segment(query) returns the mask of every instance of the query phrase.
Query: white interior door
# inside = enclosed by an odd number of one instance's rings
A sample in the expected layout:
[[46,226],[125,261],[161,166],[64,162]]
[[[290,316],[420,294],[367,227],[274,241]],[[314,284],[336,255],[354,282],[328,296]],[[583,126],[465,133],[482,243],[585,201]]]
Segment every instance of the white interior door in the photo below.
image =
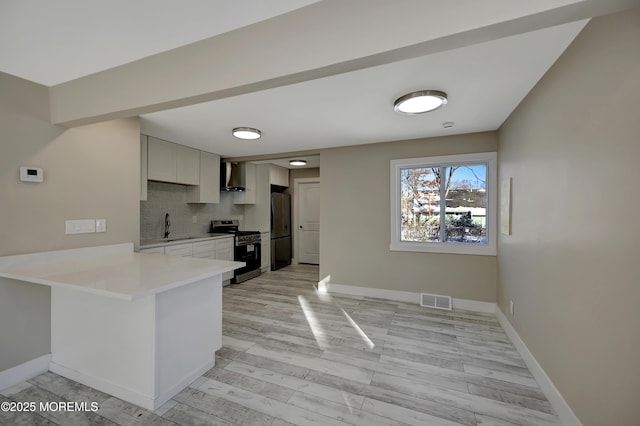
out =
[[312,182],[300,182],[297,189],[298,193],[298,262],[303,263],[319,264],[320,214],[320,181]]

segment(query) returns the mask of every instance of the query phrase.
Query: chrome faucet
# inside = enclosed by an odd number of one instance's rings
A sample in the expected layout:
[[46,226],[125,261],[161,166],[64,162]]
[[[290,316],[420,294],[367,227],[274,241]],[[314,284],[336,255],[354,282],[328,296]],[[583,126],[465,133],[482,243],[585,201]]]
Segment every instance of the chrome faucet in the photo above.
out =
[[170,222],[170,218],[169,213],[166,213],[165,218],[165,227],[164,238],[168,238],[170,234],[170,227],[171,223]]

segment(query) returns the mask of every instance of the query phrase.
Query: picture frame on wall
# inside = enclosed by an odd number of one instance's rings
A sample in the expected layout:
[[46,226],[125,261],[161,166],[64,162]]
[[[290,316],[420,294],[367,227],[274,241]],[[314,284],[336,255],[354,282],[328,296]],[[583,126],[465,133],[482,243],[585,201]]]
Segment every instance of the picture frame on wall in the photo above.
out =
[[511,177],[502,180],[501,184],[500,201],[500,230],[502,234],[507,235],[511,235]]

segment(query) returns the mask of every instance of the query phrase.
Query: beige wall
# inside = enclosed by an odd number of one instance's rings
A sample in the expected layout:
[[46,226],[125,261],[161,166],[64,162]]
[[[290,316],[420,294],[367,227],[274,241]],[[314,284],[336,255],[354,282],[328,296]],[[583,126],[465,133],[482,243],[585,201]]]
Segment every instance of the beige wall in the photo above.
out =
[[[137,244],[139,236],[139,119],[125,119],[70,129],[49,125],[48,120],[48,88],[0,73],[0,150],[0,195],[2,199],[0,211],[0,256],[133,241]],[[0,371],[50,352],[49,333],[49,291],[47,287],[0,279]],[[64,221],[68,219],[90,219],[106,218],[108,232],[101,234],[64,235]],[[20,165],[38,166],[44,169],[44,182],[39,184],[20,182],[18,176]]]
[[293,194],[294,190],[295,179],[306,178],[313,178],[320,177],[320,169],[316,167],[317,168],[313,168],[291,169],[289,171],[289,187],[286,192]]
[[499,178],[512,177],[512,235],[499,238],[499,273],[498,302],[502,312],[508,312],[509,299],[515,302],[515,316],[506,315],[530,350],[580,419],[586,425],[638,425],[640,385],[640,268],[639,216],[640,150],[640,8],[632,11],[592,20],[563,55],[506,122],[499,132]]
[[490,302],[494,302],[496,294],[496,257],[390,251],[390,160],[404,158],[492,151],[497,150],[497,134],[492,132],[407,141],[402,141],[324,150],[321,154],[321,232],[320,236],[321,258],[321,280],[330,274],[332,283],[411,292],[426,292],[451,295],[456,298]]

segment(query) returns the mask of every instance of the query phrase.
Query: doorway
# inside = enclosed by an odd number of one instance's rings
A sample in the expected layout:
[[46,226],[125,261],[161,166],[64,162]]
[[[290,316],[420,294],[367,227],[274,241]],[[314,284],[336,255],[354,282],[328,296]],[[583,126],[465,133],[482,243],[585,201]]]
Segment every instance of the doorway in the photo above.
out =
[[319,260],[320,250],[319,246],[320,238],[320,177],[316,178],[300,178],[294,180],[294,189],[296,199],[294,205],[294,229],[295,233],[294,240],[294,250],[296,263],[319,264]]

